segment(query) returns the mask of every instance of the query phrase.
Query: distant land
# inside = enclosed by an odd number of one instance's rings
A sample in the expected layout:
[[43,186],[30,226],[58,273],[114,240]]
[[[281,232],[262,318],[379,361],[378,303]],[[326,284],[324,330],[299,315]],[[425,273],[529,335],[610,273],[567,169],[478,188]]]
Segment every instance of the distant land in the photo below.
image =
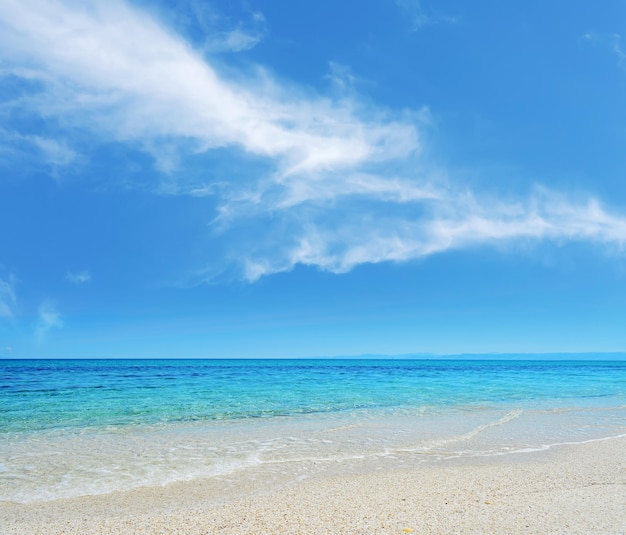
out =
[[551,353],[472,353],[450,354],[420,353],[414,353],[393,355],[375,354],[366,354],[354,356],[318,357],[316,358],[325,358],[350,359],[354,358],[361,359],[400,359],[408,360],[412,359],[437,360],[443,360],[447,359],[454,360],[626,360],[626,352],[582,352],[578,353],[558,352]]

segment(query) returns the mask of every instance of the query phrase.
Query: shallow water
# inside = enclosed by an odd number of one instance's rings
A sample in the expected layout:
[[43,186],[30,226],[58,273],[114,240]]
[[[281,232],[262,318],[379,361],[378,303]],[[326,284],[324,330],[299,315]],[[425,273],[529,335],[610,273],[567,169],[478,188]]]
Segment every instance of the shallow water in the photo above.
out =
[[365,460],[405,467],[457,456],[495,455],[545,449],[557,444],[583,442],[626,434],[626,362],[407,360],[214,360],[88,361],[57,360],[53,361],[0,361],[0,499],[25,503],[159,485],[205,477],[223,477],[260,466],[268,473],[300,479],[322,471],[349,470]]

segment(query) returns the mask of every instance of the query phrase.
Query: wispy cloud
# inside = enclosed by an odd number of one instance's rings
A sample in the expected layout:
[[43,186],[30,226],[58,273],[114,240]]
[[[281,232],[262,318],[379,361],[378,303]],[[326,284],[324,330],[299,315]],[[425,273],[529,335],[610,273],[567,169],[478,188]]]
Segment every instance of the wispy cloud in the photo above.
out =
[[616,55],[620,64],[623,65],[626,60],[626,52],[622,45],[622,39],[620,34],[613,34],[612,39],[612,47],[613,51]]
[[[218,17],[218,22],[204,28],[207,37],[203,46],[203,50],[210,53],[223,52],[240,52],[252,49],[260,43],[267,35],[267,26],[265,17],[260,11],[247,11],[246,16],[244,20],[240,20],[234,25],[225,23],[223,17]],[[226,26],[226,29],[216,30],[216,26],[221,27]]]
[[35,331],[35,335],[38,341],[42,341],[50,330],[60,328],[64,325],[60,314],[54,302],[49,300],[44,300],[38,308],[38,322]]
[[16,279],[12,274],[6,279],[0,278],[0,318],[14,318],[16,302],[16,295],[15,291]]
[[76,160],[77,156],[76,152],[67,146],[64,142],[40,136],[29,136],[28,140],[36,146],[42,153],[46,161],[53,166],[65,166],[70,164]]
[[161,12],[161,19],[166,20],[194,44],[197,49],[209,54],[235,52],[240,52],[253,48],[263,40],[267,34],[267,25],[265,17],[262,12],[250,8],[244,0],[225,3],[212,3],[205,0],[184,0],[169,6],[161,4],[157,9]]
[[75,162],[78,158],[76,151],[69,147],[67,143],[63,140],[39,135],[29,134],[22,134],[5,130],[0,128],[0,146],[10,147],[10,151],[23,154],[26,159],[33,160],[32,156],[41,161],[44,165],[49,166],[54,169],[68,166]]
[[484,246],[509,246],[522,243],[528,245],[548,240],[558,244],[576,241],[604,244],[622,252],[626,241],[626,217],[606,211],[598,200],[592,198],[575,203],[562,194],[539,187],[527,198],[508,202],[455,189],[425,190],[420,194],[407,188],[402,197],[391,191],[387,201],[380,195],[368,204],[353,204],[353,198],[334,199],[334,207],[321,208],[313,203],[300,204],[298,208],[273,213],[271,217],[280,219],[264,237],[252,233],[239,258],[244,267],[244,276],[251,281],[268,274],[290,270],[298,264],[315,266],[336,273],[347,272],[359,264],[391,261],[398,262],[422,258],[445,251]]
[[603,33],[593,32],[589,31],[582,36],[584,40],[594,45],[610,50],[617,59],[618,65],[622,66],[626,66],[626,52],[622,44],[622,36],[618,33]]
[[66,280],[74,284],[79,285],[83,285],[87,283],[91,282],[92,278],[90,273],[85,270],[78,272],[72,272],[68,271],[66,275]]
[[[364,263],[411,260],[452,249],[526,241],[550,240],[559,243],[576,240],[622,247],[626,238],[626,219],[594,199],[576,200],[540,187],[521,199],[503,200],[483,191],[471,191],[431,166],[420,151],[428,119],[428,109],[391,111],[360,100],[352,90],[324,96],[279,80],[262,68],[226,73],[206,58],[201,46],[195,48],[151,16],[119,0],[77,2],[73,0],[6,0],[0,13],[0,53],[5,71],[39,80],[40,89],[15,104],[55,124],[68,139],[73,132],[89,132],[95,140],[125,142],[153,154],[159,168],[170,173],[169,193],[216,197],[220,208],[212,226],[225,245],[224,262],[237,262],[248,281],[305,264],[340,273]],[[188,153],[198,157],[215,149],[239,159],[259,163],[247,174],[226,180],[187,180],[185,173],[172,173]],[[346,86],[352,75],[347,67],[336,66],[333,75]],[[42,325],[56,326],[60,320],[52,308]],[[246,48],[246,36],[235,37],[229,49]],[[197,277],[205,279],[224,267],[215,265]],[[421,10],[420,3],[411,2],[412,9]]]
[[354,74],[350,66],[334,61],[329,61],[329,71],[326,77],[329,81],[334,89],[341,95],[356,95],[356,86],[364,82],[365,81]]
[[263,35],[256,33],[250,33],[238,28],[217,35],[211,40],[207,42],[206,49],[212,52],[220,52],[224,51],[235,52],[239,52],[253,48],[261,41]]
[[404,10],[410,14],[415,29],[419,29],[421,27],[430,23],[431,21],[430,17],[426,15],[423,9],[419,0],[396,0],[396,4]]
[[431,11],[425,9],[420,1],[421,0],[395,0],[396,4],[404,11],[407,13],[412,23],[414,30],[418,30],[427,25],[442,23],[454,23],[458,22],[458,18]]
[[34,0],[34,4],[8,0],[0,14],[0,19],[9,30],[0,34],[6,67],[28,64],[31,74],[36,71],[46,91],[31,96],[24,104],[73,128],[87,128],[121,141],[137,143],[157,156],[173,148],[196,153],[227,146],[239,148],[247,153],[274,159],[281,175],[354,165],[373,157],[388,158],[414,149],[417,142],[414,127],[405,121],[390,121],[388,117],[361,119],[351,104],[306,95],[297,90],[280,86],[261,69],[241,82],[226,78],[179,38],[148,16],[119,1],[75,3],[58,0]]

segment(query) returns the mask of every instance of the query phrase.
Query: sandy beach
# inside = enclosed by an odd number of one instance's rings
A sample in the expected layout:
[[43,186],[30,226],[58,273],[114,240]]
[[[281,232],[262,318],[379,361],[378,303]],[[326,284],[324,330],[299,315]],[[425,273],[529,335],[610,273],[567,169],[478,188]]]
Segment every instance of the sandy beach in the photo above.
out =
[[626,533],[626,437],[573,445],[557,446],[546,451],[467,459],[454,459],[421,464],[412,469],[396,469],[365,461],[360,472],[340,475],[328,473],[296,483],[268,485],[261,468],[231,476],[228,481],[217,478],[125,492],[32,504],[0,503],[0,532],[4,534],[174,534],[321,533],[338,534],[469,533],[596,533],[613,534]]

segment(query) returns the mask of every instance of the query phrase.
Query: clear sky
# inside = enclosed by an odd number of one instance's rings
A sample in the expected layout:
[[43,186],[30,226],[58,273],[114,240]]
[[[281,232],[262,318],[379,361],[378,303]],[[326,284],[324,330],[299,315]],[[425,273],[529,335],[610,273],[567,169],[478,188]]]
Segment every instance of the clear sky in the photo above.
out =
[[3,0],[0,5],[0,357],[273,357],[408,353],[626,351],[626,3],[621,0],[588,1],[334,0]]

